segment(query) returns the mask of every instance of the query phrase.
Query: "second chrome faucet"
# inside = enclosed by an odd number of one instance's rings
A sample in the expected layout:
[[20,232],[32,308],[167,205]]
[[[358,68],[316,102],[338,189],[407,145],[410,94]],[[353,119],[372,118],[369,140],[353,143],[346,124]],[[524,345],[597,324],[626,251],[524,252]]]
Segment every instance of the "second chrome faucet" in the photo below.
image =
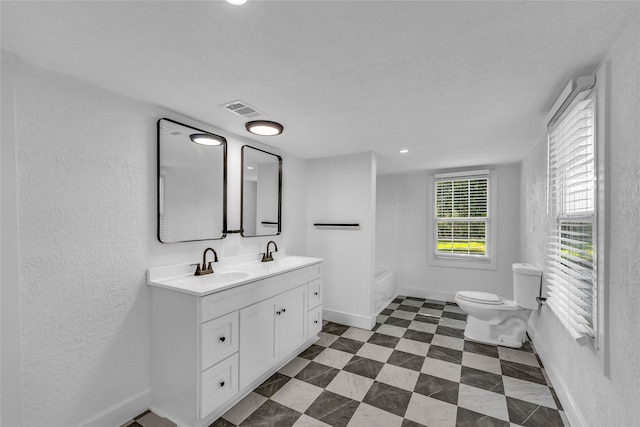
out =
[[[197,263],[190,265],[197,266],[194,275],[198,276],[201,275],[211,274],[214,272],[212,264],[214,262],[218,262],[218,257],[216,251],[212,248],[206,248],[203,253],[203,260],[201,266]],[[212,252],[214,256],[214,260],[207,263],[206,259],[208,251]]]

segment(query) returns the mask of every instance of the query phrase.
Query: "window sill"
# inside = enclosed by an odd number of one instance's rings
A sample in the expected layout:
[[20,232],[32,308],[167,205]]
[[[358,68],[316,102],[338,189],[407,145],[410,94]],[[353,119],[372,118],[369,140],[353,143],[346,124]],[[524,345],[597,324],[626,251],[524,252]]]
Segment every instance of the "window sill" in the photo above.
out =
[[428,261],[428,265],[439,267],[460,268],[492,270],[497,270],[497,264],[495,260],[488,257],[478,257],[450,256],[437,255],[433,254]]

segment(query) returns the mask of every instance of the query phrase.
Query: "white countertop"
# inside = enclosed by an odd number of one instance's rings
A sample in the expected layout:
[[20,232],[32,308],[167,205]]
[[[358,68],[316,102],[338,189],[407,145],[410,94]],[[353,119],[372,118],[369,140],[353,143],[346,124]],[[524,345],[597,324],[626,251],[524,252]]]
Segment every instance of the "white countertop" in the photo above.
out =
[[147,285],[169,289],[198,296],[202,296],[223,291],[232,288],[305,267],[322,262],[321,258],[282,255],[274,252],[274,261],[264,262],[259,261],[261,254],[249,254],[220,258],[220,262],[213,264],[214,273],[200,276],[194,276],[195,268],[188,263],[152,268],[147,268]]

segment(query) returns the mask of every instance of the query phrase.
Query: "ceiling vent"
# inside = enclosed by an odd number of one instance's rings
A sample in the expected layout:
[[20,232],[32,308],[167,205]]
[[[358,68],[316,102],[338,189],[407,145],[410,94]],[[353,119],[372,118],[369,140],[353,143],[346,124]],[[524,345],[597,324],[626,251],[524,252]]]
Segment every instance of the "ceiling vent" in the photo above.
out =
[[257,109],[249,105],[245,102],[241,100],[237,100],[223,105],[227,110],[237,115],[247,118],[255,118],[260,116],[263,114]]

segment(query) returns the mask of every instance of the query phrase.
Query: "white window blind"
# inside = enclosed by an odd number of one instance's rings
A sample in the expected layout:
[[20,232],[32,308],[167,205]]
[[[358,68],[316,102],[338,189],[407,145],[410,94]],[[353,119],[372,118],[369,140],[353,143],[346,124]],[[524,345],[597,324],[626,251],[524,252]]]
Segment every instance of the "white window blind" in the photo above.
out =
[[479,257],[487,257],[488,207],[488,175],[483,176],[463,177],[436,177],[435,184],[435,224],[436,245],[435,255],[440,256]]
[[596,197],[595,190],[596,170],[594,126],[594,98],[587,98],[575,104],[562,119],[551,128],[549,134],[549,206],[555,219],[549,242],[547,267],[548,271],[548,305],[575,339],[581,342],[595,336],[596,320],[596,296],[595,227]]

